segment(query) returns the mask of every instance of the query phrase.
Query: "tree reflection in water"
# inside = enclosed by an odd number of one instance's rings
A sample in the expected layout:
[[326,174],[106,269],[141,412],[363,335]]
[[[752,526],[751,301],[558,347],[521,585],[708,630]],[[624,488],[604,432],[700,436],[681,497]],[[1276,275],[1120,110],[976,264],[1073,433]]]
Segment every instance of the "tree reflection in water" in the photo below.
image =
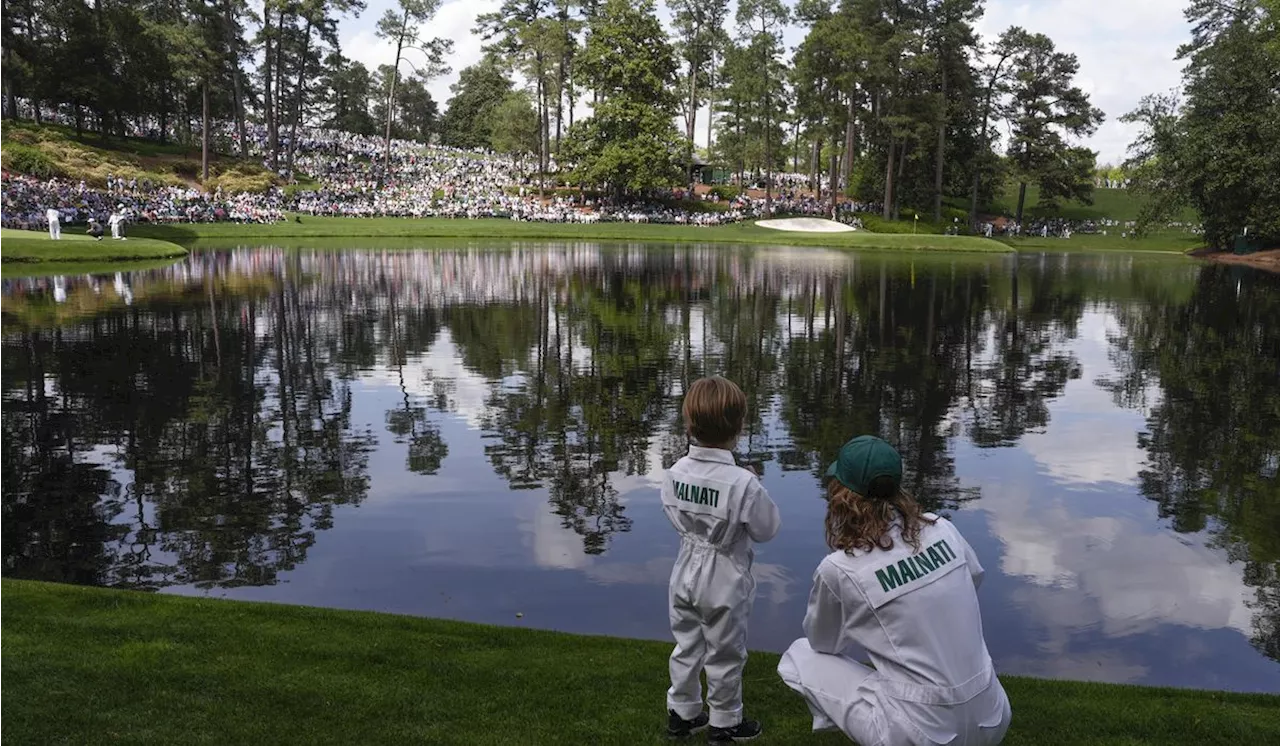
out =
[[[441,425],[460,408],[450,382],[426,366],[448,338],[453,362],[486,382],[473,425],[483,433],[487,462],[514,489],[546,489],[552,511],[592,555],[607,552],[611,537],[632,528],[619,478],[651,475],[680,456],[687,446],[679,418],[680,395],[696,377],[718,372],[740,382],[752,407],[739,456],[818,478],[845,438],[856,432],[876,432],[897,445],[908,459],[908,488],[934,510],[955,510],[979,495],[956,479],[954,446],[1007,447],[1050,424],[1050,404],[1082,370],[1070,348],[1086,309],[1107,309],[1123,330],[1110,341],[1120,376],[1101,382],[1121,405],[1147,413],[1141,488],[1178,532],[1211,531],[1256,589],[1254,642],[1266,655],[1280,659],[1280,502],[1275,479],[1280,456],[1280,297],[1275,279],[1231,269],[1141,264],[1124,257],[1004,257],[987,260],[805,254],[803,258],[699,248],[515,247],[512,251],[303,253],[270,249],[197,255],[178,267],[131,277],[128,300],[98,279],[68,278],[68,303],[55,305],[42,281],[6,281],[3,336],[4,550],[6,575],[151,589],[173,584],[268,585],[302,561],[339,506],[359,504],[369,491],[369,454],[376,448],[402,452],[407,473],[436,475],[451,453]],[[358,381],[372,370],[397,389],[396,404],[364,412]]]

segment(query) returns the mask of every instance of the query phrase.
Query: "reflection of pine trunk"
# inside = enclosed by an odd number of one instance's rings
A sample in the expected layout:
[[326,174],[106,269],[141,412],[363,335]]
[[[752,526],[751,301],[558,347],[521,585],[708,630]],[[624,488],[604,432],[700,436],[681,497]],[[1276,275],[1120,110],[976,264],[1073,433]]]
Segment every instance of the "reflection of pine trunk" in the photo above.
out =
[[887,269],[883,259],[880,264],[879,305],[879,341],[882,346],[884,342],[886,324],[886,308],[887,286]]
[[836,387],[837,394],[843,394],[846,377],[845,373],[846,331],[846,313],[844,307],[844,293],[842,287],[837,286],[835,290],[836,296],[836,332],[835,336],[836,346],[836,372],[837,376]]

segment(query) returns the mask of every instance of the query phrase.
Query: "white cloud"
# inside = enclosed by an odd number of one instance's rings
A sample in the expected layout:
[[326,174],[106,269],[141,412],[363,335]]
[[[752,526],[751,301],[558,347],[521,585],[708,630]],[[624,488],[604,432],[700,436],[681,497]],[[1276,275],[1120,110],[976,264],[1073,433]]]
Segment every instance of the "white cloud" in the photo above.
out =
[[1164,92],[1179,86],[1181,78],[1181,64],[1174,59],[1178,46],[1189,39],[1190,29],[1182,15],[1185,0],[991,0],[978,29],[985,39],[993,40],[1012,24],[1051,37],[1060,51],[1076,54],[1081,66],[1076,83],[1089,94],[1094,105],[1106,113],[1107,121],[1085,144],[1099,152],[1099,162],[1119,162],[1137,132],[1136,126],[1120,123],[1119,118],[1136,107],[1138,100],[1147,93]]
[[1108,330],[1118,330],[1118,324],[1108,313],[1090,309],[1083,314],[1077,330],[1079,335],[1069,346],[1083,370],[1081,377],[1067,383],[1062,395],[1049,402],[1049,425],[1043,433],[1028,433],[1020,441],[1021,448],[1031,455],[1043,471],[1059,482],[1087,488],[1102,483],[1134,484],[1147,455],[1137,444],[1137,432],[1145,427],[1145,420],[1140,412],[1116,409],[1110,393],[1094,384],[1095,379],[1114,376],[1116,371],[1109,357]]
[[[456,82],[461,70],[479,61],[483,55],[482,48],[486,42],[473,33],[477,16],[497,10],[501,6],[499,0],[454,0],[444,3],[433,19],[420,28],[420,37],[427,39],[437,37],[454,40],[454,51],[447,61],[451,69],[449,74],[433,80],[427,86],[432,97],[442,109],[451,96],[449,86]],[[370,3],[359,19],[342,23],[341,45],[344,56],[362,63],[372,71],[380,65],[394,63],[395,46],[376,37],[374,26],[385,9],[396,4],[387,0],[378,0]],[[421,52],[406,52],[406,59],[413,64],[421,64]],[[402,74],[409,72],[407,67],[402,70]]]
[[462,355],[454,342],[448,329],[442,329],[435,341],[425,354],[412,357],[401,368],[382,365],[363,373],[360,378],[364,383],[400,387],[402,373],[405,388],[412,397],[421,400],[431,400],[443,393],[447,401],[447,411],[459,417],[473,429],[480,429],[492,386],[484,378],[467,369],[462,362]]
[[1099,629],[1109,638],[1145,633],[1168,623],[1203,629],[1235,629],[1248,636],[1252,629],[1252,614],[1246,602],[1252,597],[1242,580],[1240,568],[1227,560],[1220,551],[1204,546],[1198,538],[1183,537],[1165,529],[1152,533],[1148,519],[1104,516],[1082,518],[1072,514],[1064,498],[1045,494],[1044,486],[1015,479],[983,484],[978,509],[987,513],[988,526],[1005,547],[999,564],[1004,575],[1025,577],[1030,583],[1014,593],[1013,601],[1026,615],[1051,632],[1049,646],[1058,649],[1070,635]]

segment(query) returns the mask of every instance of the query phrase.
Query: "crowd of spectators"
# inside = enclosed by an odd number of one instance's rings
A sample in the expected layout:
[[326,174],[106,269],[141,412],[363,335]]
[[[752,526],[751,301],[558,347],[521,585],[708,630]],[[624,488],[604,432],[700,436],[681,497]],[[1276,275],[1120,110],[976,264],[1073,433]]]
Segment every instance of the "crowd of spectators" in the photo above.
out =
[[[498,218],[529,222],[614,222],[716,225],[760,218],[767,214],[818,216],[861,227],[857,213],[880,212],[880,205],[843,200],[833,208],[824,190],[814,190],[810,174],[774,173],[769,205],[760,193],[764,185],[760,174],[748,174],[741,182],[752,190],[726,200],[702,191],[691,201],[683,188],[620,203],[588,192],[549,190],[541,196],[535,167],[530,160],[487,151],[468,151],[394,139],[389,147],[382,137],[305,127],[292,143],[288,132],[280,132],[276,162],[269,161],[269,134],[263,125],[246,125],[243,141],[238,127],[223,121],[213,133],[221,151],[246,152],[266,168],[274,168],[290,186],[260,193],[204,191],[194,186],[175,186],[109,176],[105,188],[61,179],[40,179],[3,173],[3,226],[39,230],[47,226],[46,210],[61,211],[63,224],[79,224],[120,211],[129,222],[155,223],[214,222],[268,223],[283,220],[287,211],[312,216]],[[1003,219],[978,227],[985,235],[1070,237],[1071,233],[1129,233],[1133,223],[1039,219],[1020,224]],[[158,133],[144,122],[132,124],[135,136],[153,136]],[[548,183],[556,183],[559,167],[550,163]],[[58,121],[56,112],[47,112],[46,119]]]

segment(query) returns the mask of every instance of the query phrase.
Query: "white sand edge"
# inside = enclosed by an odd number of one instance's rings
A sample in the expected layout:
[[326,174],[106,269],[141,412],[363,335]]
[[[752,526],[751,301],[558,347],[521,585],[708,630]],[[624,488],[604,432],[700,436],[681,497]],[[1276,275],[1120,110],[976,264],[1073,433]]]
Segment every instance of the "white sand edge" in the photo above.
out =
[[821,218],[787,218],[755,221],[756,226],[783,231],[819,233],[830,233],[851,232],[857,230],[853,227],[834,221]]

